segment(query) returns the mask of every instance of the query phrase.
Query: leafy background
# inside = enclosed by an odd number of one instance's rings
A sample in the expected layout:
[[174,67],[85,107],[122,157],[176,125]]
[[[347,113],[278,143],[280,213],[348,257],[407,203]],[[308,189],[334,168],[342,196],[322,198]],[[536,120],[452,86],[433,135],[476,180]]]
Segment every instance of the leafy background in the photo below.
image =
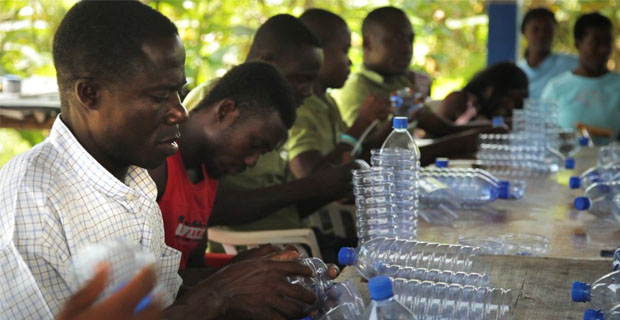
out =
[[[362,62],[361,41],[361,22],[367,13],[374,8],[385,5],[391,5],[403,8],[409,15],[416,35],[412,68],[428,72],[434,79],[433,98],[440,99],[451,91],[460,87],[477,71],[485,66],[488,18],[486,14],[486,1],[476,0],[382,0],[255,0],[237,1],[215,0],[144,0],[150,5],[171,18],[178,26],[187,51],[186,69],[190,87],[216,76],[222,75],[230,67],[243,61],[249,47],[253,33],[268,17],[280,13],[288,13],[298,16],[307,8],[317,7],[329,10],[340,15],[347,21],[352,32],[352,48],[350,54],[354,69]],[[51,53],[51,43],[54,31],[66,12],[75,1],[61,0],[0,0],[0,74],[15,74],[25,78],[33,75],[54,77],[55,73]],[[575,53],[572,37],[572,26],[580,13],[598,11],[612,19],[616,27],[620,21],[620,6],[617,0],[524,0],[522,12],[531,7],[546,6],[554,11],[559,22],[557,36],[554,46],[557,51]],[[13,156],[26,150],[46,136],[46,132],[36,131],[20,131],[0,127],[0,166]],[[618,70],[620,66],[620,41],[616,40],[614,51],[608,67]]]

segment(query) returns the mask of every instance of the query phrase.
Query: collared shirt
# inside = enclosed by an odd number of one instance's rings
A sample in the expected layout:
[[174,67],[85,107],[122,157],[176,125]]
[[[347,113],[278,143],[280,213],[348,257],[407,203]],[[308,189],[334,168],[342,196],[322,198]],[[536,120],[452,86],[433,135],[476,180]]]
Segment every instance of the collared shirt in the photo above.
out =
[[572,55],[552,53],[543,60],[536,68],[530,67],[525,58],[520,59],[517,63],[517,66],[521,68],[528,77],[529,85],[529,97],[533,99],[539,99],[546,84],[553,78],[564,72],[573,70],[577,68],[579,64],[578,59]]
[[380,74],[367,68],[363,65],[360,70],[349,77],[343,88],[334,92],[334,97],[337,101],[340,112],[344,121],[348,126],[352,126],[358,116],[359,110],[366,96],[370,94],[388,96],[393,92],[404,87],[412,87],[413,84],[406,75],[393,78],[388,81]]
[[318,151],[323,155],[328,154],[338,143],[339,136],[347,130],[347,126],[342,119],[337,104],[330,94],[326,93],[322,98],[318,96],[314,95],[306,99],[303,104],[297,111],[297,118],[294,125],[289,131],[289,138],[287,145],[289,161],[293,159],[303,152],[314,150]]
[[[219,185],[220,190],[229,188],[236,189],[256,189],[269,187],[292,181],[294,178],[287,165],[287,156],[286,149],[283,147],[267,153],[259,158],[255,167],[246,169],[244,172],[234,175],[225,176],[219,180]],[[246,231],[299,228],[307,226],[302,221],[295,206],[288,206],[266,216],[256,221],[244,225],[230,226],[231,229]],[[201,84],[191,91],[186,97],[183,102],[186,108],[190,110],[196,107],[206,96],[217,80],[215,79]]]
[[0,277],[3,287],[0,302],[0,319],[46,318],[50,319],[61,310],[63,305],[73,292],[79,289],[74,276],[71,261],[72,257],[81,247],[106,240],[122,239],[138,243],[156,257],[158,281],[163,287],[163,302],[166,306],[172,303],[182,282],[177,273],[181,254],[165,245],[163,224],[159,208],[155,200],[157,192],[155,184],[145,169],[133,166],[129,168],[125,180],[121,182],[102,166],[84,149],[59,117],[55,121],[48,138],[25,153],[10,160],[0,171],[0,210],[3,216],[14,217],[14,233],[11,240],[3,244],[0,259],[3,273]]
[[[578,123],[612,131],[614,139],[617,139],[620,133],[620,74],[610,71],[600,77],[592,78],[580,76],[568,71],[552,79],[544,88],[541,99],[545,101],[555,101],[559,108],[559,123],[563,128],[574,129]],[[594,142],[598,144],[606,144],[608,139],[594,137]]]

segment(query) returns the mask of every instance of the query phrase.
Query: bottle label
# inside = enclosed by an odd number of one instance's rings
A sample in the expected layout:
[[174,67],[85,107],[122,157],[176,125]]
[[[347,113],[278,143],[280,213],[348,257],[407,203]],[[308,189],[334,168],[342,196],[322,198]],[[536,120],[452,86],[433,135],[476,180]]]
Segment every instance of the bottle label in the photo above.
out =
[[442,189],[447,189],[448,187],[435,178],[428,176],[420,178],[419,181],[419,187],[423,189],[425,192],[430,193]]

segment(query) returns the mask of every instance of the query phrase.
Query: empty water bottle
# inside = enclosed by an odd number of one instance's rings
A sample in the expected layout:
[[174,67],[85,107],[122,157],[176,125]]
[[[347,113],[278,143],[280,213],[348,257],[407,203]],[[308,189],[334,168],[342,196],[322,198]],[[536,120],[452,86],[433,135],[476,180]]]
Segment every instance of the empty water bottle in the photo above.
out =
[[328,268],[322,260],[317,258],[304,258],[299,260],[299,262],[309,267],[313,272],[313,276],[311,277],[296,276],[288,277],[288,281],[293,284],[298,284],[309,290],[314,292],[317,297],[317,303],[323,299],[325,292],[334,284],[328,273]]
[[421,268],[394,266],[396,265],[386,265],[378,270],[380,274],[391,278],[414,279],[422,281],[427,281],[449,283],[453,283],[463,285],[470,285],[480,287],[486,287],[490,285],[490,276],[486,273],[482,274],[476,273],[455,272],[448,270],[429,269]]
[[620,163],[620,144],[609,144],[611,145],[601,147],[598,154],[598,165],[601,166],[607,165],[609,164]]
[[595,183],[606,182],[611,181],[620,180],[620,163],[614,164],[613,163],[606,165],[593,167],[583,172],[580,176],[576,176],[570,177],[569,184],[570,188],[574,189],[581,188],[586,188]]
[[[471,170],[433,169],[424,169],[420,171],[420,179],[423,181],[426,177],[431,177],[452,190],[455,201],[463,208],[476,208],[490,203],[499,198],[505,199],[510,198],[512,194],[515,198],[521,196],[524,192],[524,187],[520,186],[522,190],[516,190],[511,193],[511,186],[509,181],[503,181],[496,182],[483,174],[481,169],[477,171]],[[421,200],[423,195],[420,195]]]
[[[98,301],[104,299],[123,287],[127,283],[145,267],[155,263],[155,257],[149,252],[145,250],[138,244],[125,240],[112,240],[86,246],[78,250],[77,254],[73,257],[72,262],[77,286],[76,290],[82,287],[93,278],[97,264],[104,262],[108,265],[109,270],[106,287],[103,292],[99,297]],[[139,304],[135,307],[135,312],[139,312],[150,304],[153,296],[158,295],[157,292],[161,292],[162,288],[161,284],[157,284],[152,292],[141,300]]]
[[391,168],[377,167],[372,167],[353,171],[353,178],[354,192],[356,204],[356,225],[357,233],[360,243],[364,242],[377,237],[394,237],[398,236],[397,228],[398,222],[393,202],[395,187],[393,170]]
[[321,320],[338,320],[359,319],[365,308],[362,296],[356,288],[349,280],[343,283],[334,283],[334,285],[328,289],[318,307],[318,311],[315,317]]
[[395,109],[395,115],[409,118],[414,112],[422,108],[423,106],[422,100],[423,96],[421,93],[414,93],[410,88],[406,87],[402,88],[391,94],[390,99],[391,104]]
[[345,247],[341,248],[338,258],[340,264],[354,266],[361,275],[368,279],[380,274],[378,270],[382,270],[384,265],[394,265],[406,267],[410,267],[468,272],[484,273],[485,269],[482,264],[474,264],[473,257],[481,253],[480,249],[475,247],[408,240],[388,238],[376,238],[365,243],[357,248]]
[[497,288],[467,286],[426,281],[399,279],[393,279],[393,289],[395,298],[411,311],[420,319],[448,319],[471,320],[501,320],[510,318],[510,306],[512,302],[511,291]]
[[363,313],[361,319],[368,320],[414,320],[416,319],[412,313],[400,303],[394,299],[391,280],[387,277],[383,276],[378,276],[369,280],[369,292],[372,300],[370,304]]
[[375,166],[393,169],[395,187],[394,196],[391,201],[394,205],[394,212],[398,218],[397,229],[398,237],[406,239],[415,239],[417,235],[417,226],[418,210],[417,195],[416,191],[417,187],[419,162],[420,154],[417,146],[411,134],[407,131],[408,125],[408,119],[405,117],[395,117],[393,120],[393,130],[384,142],[380,150],[371,150],[371,164]]
[[620,224],[620,193],[615,196],[614,195],[612,206],[612,214],[616,221]]
[[613,214],[613,199],[615,195],[620,193],[620,181],[611,181],[613,182],[596,183],[589,186],[585,191],[583,196],[575,198],[574,203],[574,207],[578,210],[583,211],[585,210],[594,215],[600,218],[607,219],[616,217]]
[[603,311],[591,309],[587,309],[584,313],[584,315],[583,320],[620,320],[620,310],[611,310],[603,312]]
[[[614,252],[613,256],[612,265],[612,270],[615,271],[620,270],[620,248],[617,248]],[[615,198],[617,198],[619,202],[618,201],[618,205],[620,205],[620,196],[619,196]]]
[[571,296],[573,301],[578,302],[589,302],[597,309],[603,311],[611,310],[615,307],[620,304],[620,271],[614,271],[602,277],[591,284],[575,281],[572,286],[572,291]]
[[458,210],[460,205],[453,190],[432,177],[428,176],[420,176],[418,182],[418,189],[417,189],[419,208],[419,216],[429,223],[441,225],[453,225],[453,222],[459,217]]

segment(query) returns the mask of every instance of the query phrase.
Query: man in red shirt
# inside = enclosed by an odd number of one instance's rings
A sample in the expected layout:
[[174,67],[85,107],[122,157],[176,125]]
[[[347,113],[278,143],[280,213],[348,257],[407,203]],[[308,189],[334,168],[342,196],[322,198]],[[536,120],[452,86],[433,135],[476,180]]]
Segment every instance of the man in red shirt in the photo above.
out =
[[180,268],[204,266],[204,255],[207,237],[204,236],[215,198],[217,187],[217,179],[227,174],[235,174],[255,165],[260,155],[274,149],[286,140],[287,132],[295,120],[295,104],[291,88],[281,74],[270,64],[259,62],[249,62],[233,68],[217,82],[208,94],[197,107],[191,110],[188,121],[180,126],[179,152],[167,158],[166,164],[149,172],[158,186],[158,201],[164,220],[166,244],[182,252]]

